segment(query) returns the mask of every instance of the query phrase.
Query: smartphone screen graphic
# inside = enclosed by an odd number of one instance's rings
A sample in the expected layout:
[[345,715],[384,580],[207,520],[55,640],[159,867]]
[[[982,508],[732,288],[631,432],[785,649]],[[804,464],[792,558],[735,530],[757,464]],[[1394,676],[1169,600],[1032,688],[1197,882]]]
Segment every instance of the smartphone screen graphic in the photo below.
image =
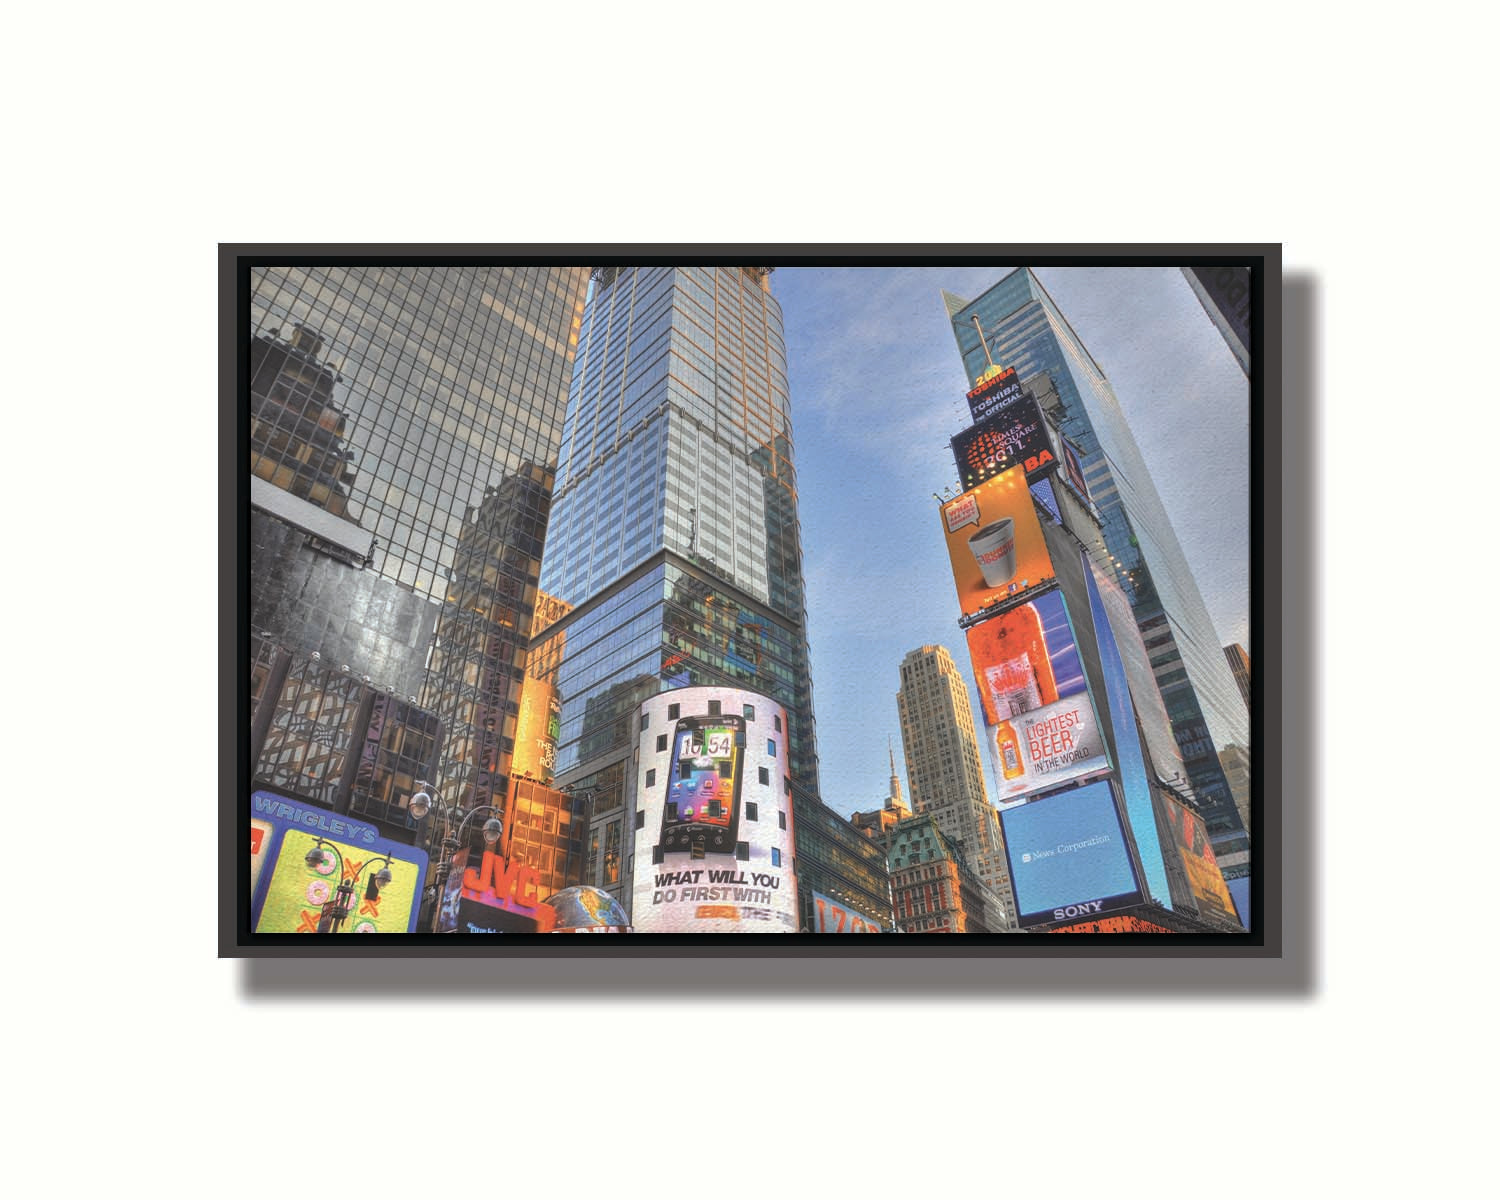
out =
[[734,854],[738,829],[743,759],[744,719],[735,715],[681,718],[674,732],[663,814],[661,844],[664,852]]

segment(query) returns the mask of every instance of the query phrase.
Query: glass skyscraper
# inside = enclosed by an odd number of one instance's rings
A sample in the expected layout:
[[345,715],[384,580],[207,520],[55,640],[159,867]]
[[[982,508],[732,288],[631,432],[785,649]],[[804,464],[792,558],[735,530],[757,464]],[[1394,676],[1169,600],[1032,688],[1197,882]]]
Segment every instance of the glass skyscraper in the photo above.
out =
[[787,711],[789,777],[799,796],[817,797],[817,767],[785,349],[780,308],[770,292],[770,270],[756,267],[609,267],[596,270],[583,319],[559,459],[541,588],[574,608],[552,628],[567,637],[556,683],[563,702],[556,768],[560,781],[593,797],[584,881],[628,899],[631,865],[621,849],[632,844],[634,724],[639,703],[660,691],[691,685],[732,686],[771,697]]
[[504,805],[568,384],[588,280],[587,267],[280,265],[249,257],[248,311],[252,745],[253,781],[369,820],[398,840],[421,839],[405,810],[419,776],[439,785],[446,806]]
[[971,384],[991,366],[1014,367],[1023,382],[1045,373],[1058,392],[1061,432],[1077,447],[1090,494],[1103,522],[1103,537],[1118,580],[1134,613],[1193,793],[1205,816],[1219,864],[1227,878],[1248,873],[1250,845],[1239,811],[1248,803],[1241,775],[1232,787],[1221,765],[1220,753],[1230,747],[1249,747],[1249,714],[1226,663],[1217,635],[1154,484],[1108,380],[1031,270],[1021,267],[972,301],[944,293],[954,333]]

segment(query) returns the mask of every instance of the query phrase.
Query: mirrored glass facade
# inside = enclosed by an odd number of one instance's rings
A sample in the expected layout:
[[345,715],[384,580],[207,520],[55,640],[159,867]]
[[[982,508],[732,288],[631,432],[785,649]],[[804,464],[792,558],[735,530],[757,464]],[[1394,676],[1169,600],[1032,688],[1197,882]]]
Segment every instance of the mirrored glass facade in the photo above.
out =
[[[284,653],[311,664],[254,697],[258,777],[317,802],[362,805],[396,837],[421,841],[426,835],[405,813],[417,776],[439,785],[446,806],[504,805],[568,389],[588,282],[587,267],[252,265],[247,298],[251,512],[251,624],[268,665]],[[389,787],[361,802],[357,776],[342,791],[326,782],[329,755],[300,750],[305,726],[315,747],[323,713],[358,699],[392,709]],[[321,699],[296,680],[324,679]]]
[[567,634],[558,676],[562,715],[557,762],[559,778],[594,794],[584,882],[616,890],[631,867],[618,861],[620,847],[631,844],[625,811],[636,709],[645,698],[670,688],[694,685],[735,686],[770,696],[787,710],[790,775],[811,795],[817,794],[817,769],[791,426],[781,316],[764,269],[733,267],[611,267],[597,271],[582,325],[557,473],[541,588],[574,608],[557,626]]
[[1130,603],[1195,796],[1204,811],[1226,877],[1248,871],[1249,838],[1237,809],[1237,798],[1220,764],[1219,752],[1228,746],[1249,746],[1249,716],[1223,656],[1213,625],[1150,475],[1108,380],[1034,274],[1022,267],[970,303],[946,295],[952,326],[971,384],[990,365],[973,318],[977,316],[994,362],[1015,369],[1023,380],[1046,372],[1058,394],[1061,432],[1078,448],[1092,499],[1098,509],[1115,577]]

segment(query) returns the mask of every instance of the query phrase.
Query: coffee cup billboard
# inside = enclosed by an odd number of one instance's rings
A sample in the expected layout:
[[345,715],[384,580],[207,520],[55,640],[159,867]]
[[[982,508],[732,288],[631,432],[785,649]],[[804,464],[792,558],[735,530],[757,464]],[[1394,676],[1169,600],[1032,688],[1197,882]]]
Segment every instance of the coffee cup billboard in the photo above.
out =
[[965,616],[1053,579],[1054,572],[1026,480],[1024,467],[1017,465],[941,506],[942,518],[961,611]]

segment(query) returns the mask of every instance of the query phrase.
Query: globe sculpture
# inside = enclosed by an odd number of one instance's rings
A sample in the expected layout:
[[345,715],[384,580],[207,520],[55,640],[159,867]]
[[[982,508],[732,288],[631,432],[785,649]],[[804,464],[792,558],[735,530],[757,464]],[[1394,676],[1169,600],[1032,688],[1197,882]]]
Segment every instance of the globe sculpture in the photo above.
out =
[[613,932],[630,932],[630,918],[616,899],[605,891],[589,886],[575,886],[561,890],[543,901],[557,912],[553,933]]

